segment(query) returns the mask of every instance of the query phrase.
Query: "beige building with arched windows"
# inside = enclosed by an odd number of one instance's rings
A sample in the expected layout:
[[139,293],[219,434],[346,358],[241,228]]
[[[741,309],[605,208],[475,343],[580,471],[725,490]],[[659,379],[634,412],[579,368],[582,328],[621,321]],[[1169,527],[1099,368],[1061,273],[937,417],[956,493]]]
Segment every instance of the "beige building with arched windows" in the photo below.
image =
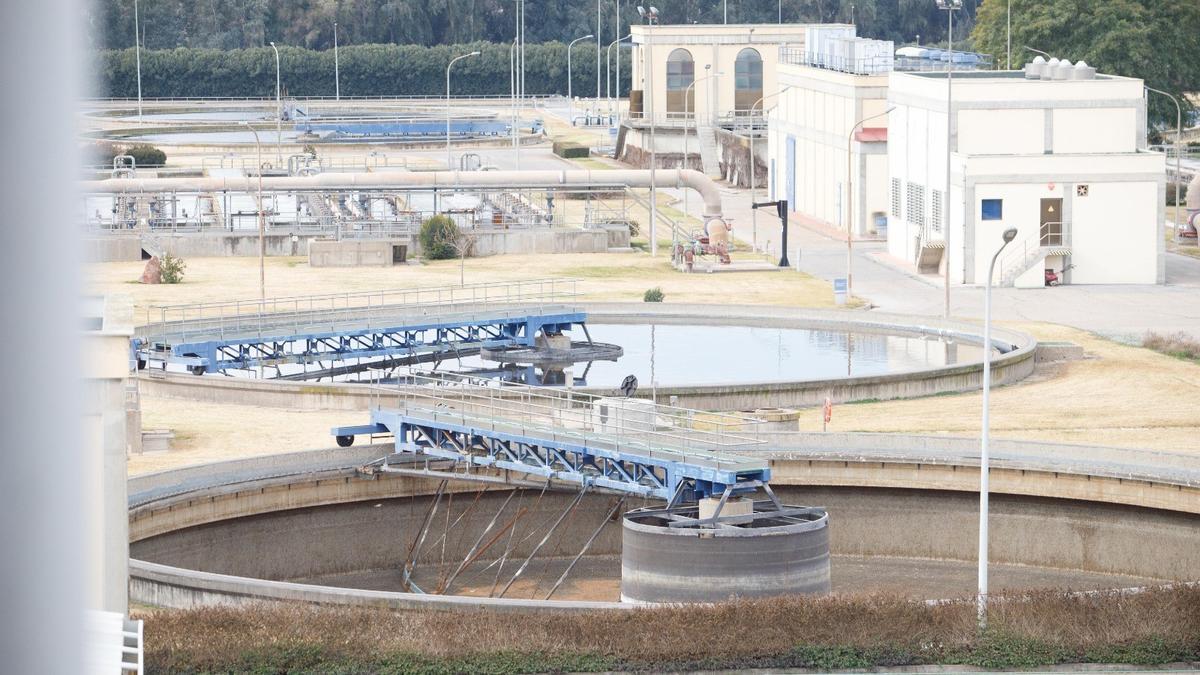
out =
[[776,74],[781,46],[804,48],[807,24],[754,24],[694,25],[635,25],[630,28],[632,45],[631,116],[636,118],[652,112],[657,121],[697,117],[698,121],[713,123],[740,113],[747,114],[765,93],[778,91]]

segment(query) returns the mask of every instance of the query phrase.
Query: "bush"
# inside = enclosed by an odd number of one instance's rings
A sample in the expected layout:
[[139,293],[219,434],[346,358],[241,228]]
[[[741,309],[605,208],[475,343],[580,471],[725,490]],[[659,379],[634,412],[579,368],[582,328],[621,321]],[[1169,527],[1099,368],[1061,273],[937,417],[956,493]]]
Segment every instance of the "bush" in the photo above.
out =
[[133,156],[136,162],[136,167],[157,167],[165,165],[167,157],[164,151],[154,146],[146,144],[135,144],[121,150],[120,154],[127,154]]
[[660,287],[655,287],[645,291],[643,298],[644,302],[656,302],[660,303],[663,302],[664,294]]
[[435,215],[424,221],[420,229],[419,238],[424,258],[431,260],[437,260],[448,259],[457,257],[457,251],[455,246],[460,234],[457,226],[449,217],[442,215]]
[[1145,335],[1143,339],[1143,347],[1177,358],[1196,361],[1200,362],[1200,340],[1182,332],[1171,334],[1162,334],[1151,332]]
[[181,282],[183,277],[186,266],[185,261],[166,252],[160,260],[161,282],[165,284],[177,284]]
[[553,150],[554,154],[567,159],[574,158],[587,158],[590,154],[590,147],[576,142],[557,141],[553,143]]
[[1188,190],[1188,185],[1181,185],[1179,189],[1179,200],[1176,204],[1175,193],[1175,189],[1173,185],[1168,184],[1165,191],[1165,201],[1166,205],[1171,206],[1177,205],[1182,206],[1186,205],[1186,201]]

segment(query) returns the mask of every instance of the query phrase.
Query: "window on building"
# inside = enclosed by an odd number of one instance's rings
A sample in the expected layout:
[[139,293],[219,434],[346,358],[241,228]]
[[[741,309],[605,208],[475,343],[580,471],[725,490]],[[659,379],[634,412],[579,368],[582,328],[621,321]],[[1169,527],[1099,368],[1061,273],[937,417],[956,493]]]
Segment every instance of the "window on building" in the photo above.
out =
[[763,95],[763,64],[761,56],[758,51],[752,48],[745,48],[738,53],[735,62],[735,111],[749,111],[753,108],[762,106],[759,102]]
[[921,184],[907,183],[906,198],[906,205],[907,221],[911,224],[921,226],[925,226],[925,187]]
[[941,232],[944,220],[944,191],[931,190],[931,202],[930,225],[935,232]]
[[982,199],[981,216],[982,220],[1001,220],[1003,217],[1003,199]]
[[890,212],[893,217],[900,218],[902,215],[901,179],[896,178],[891,179],[891,210]]
[[694,80],[695,65],[692,56],[688,50],[680,48],[672,51],[667,58],[666,111],[669,116],[682,116],[685,112],[689,115],[695,112],[694,104],[695,88],[688,89]]

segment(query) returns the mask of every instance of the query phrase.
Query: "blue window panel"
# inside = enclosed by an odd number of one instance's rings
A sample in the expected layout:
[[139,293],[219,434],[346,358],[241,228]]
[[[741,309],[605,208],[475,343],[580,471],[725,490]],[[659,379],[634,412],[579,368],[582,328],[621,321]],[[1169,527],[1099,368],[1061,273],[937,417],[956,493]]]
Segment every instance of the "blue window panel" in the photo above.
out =
[[982,199],[981,216],[983,220],[1001,220],[1003,217],[1003,199]]

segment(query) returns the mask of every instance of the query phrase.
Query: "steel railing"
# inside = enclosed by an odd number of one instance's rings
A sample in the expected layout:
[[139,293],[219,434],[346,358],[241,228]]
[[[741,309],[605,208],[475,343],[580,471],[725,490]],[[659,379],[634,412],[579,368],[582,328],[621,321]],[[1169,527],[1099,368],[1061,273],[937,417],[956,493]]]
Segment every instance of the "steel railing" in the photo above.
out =
[[1052,221],[1042,225],[1037,234],[1028,237],[1016,244],[998,260],[998,272],[1001,285],[1006,285],[1028,269],[1033,262],[1047,255],[1046,249],[1067,248],[1071,247],[1071,234],[1069,221]]
[[573,279],[534,279],[536,280],[302,296],[172,305],[151,305],[146,308],[146,323],[134,332],[148,343],[174,343],[207,340],[242,339],[391,327],[407,321],[431,322],[452,317],[468,321],[472,319],[527,315],[531,312],[578,311],[562,304],[577,296],[577,281]]
[[722,453],[755,449],[765,443],[760,437],[763,421],[749,416],[729,413],[713,413],[654,403],[648,400],[597,396],[566,389],[546,388],[463,376],[418,374],[407,376],[394,386],[372,385],[372,409],[392,407],[408,417],[439,423],[512,434],[553,442],[569,443],[638,454],[657,459],[696,462],[722,470],[750,464],[760,465],[762,461]]

